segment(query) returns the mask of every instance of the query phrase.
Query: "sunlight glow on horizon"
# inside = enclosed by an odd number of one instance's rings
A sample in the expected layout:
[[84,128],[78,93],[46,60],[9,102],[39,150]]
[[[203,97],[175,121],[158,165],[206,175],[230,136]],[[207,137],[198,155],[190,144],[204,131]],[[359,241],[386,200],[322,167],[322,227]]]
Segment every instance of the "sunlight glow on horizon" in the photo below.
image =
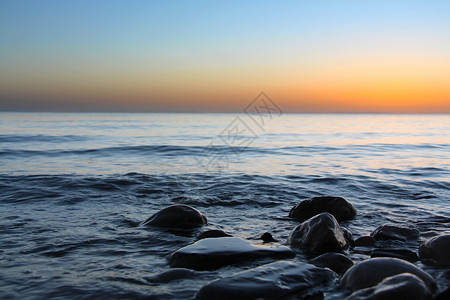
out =
[[61,3],[57,1],[44,1],[39,4],[5,0],[0,6],[0,110],[137,111],[239,111],[261,91],[266,91],[287,112],[341,112],[450,113],[450,20],[446,17],[450,4],[444,1],[423,2],[411,1],[368,3],[345,1],[338,4],[332,1],[310,2],[228,4],[197,1],[181,4],[153,3],[97,2]]

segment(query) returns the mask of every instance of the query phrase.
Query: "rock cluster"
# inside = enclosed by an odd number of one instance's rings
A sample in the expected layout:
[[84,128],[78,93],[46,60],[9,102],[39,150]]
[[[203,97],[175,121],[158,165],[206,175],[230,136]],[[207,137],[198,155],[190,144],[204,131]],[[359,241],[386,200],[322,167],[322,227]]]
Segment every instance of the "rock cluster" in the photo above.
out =
[[[420,246],[418,253],[398,246],[407,241],[415,241],[420,238],[420,231],[412,226],[385,224],[374,230],[370,235],[360,237],[354,240],[351,231],[340,225],[339,221],[350,220],[356,217],[356,209],[342,197],[313,197],[299,203],[291,209],[289,216],[302,222],[292,230],[287,241],[288,247],[278,244],[271,234],[266,232],[259,237],[259,243],[255,243],[236,237],[217,229],[207,230],[199,234],[195,242],[179,249],[169,256],[169,265],[174,268],[165,272],[143,278],[150,284],[159,284],[198,276],[198,270],[213,270],[230,265],[252,262],[293,258],[296,252],[303,252],[311,264],[298,261],[277,261],[215,280],[203,286],[196,295],[196,299],[277,299],[290,296],[300,299],[307,297],[320,297],[325,286],[336,282],[337,274],[342,275],[339,282],[341,287],[348,292],[348,300],[402,299],[417,300],[438,299],[448,299],[449,287],[438,293],[436,281],[427,273],[413,264],[420,259],[423,263],[439,267],[450,267],[450,234],[444,234],[427,239]],[[185,205],[174,205],[161,210],[150,217],[142,224],[160,227],[194,229],[207,224],[207,217],[195,208]],[[349,247],[353,251],[370,257],[356,264],[344,254]]]

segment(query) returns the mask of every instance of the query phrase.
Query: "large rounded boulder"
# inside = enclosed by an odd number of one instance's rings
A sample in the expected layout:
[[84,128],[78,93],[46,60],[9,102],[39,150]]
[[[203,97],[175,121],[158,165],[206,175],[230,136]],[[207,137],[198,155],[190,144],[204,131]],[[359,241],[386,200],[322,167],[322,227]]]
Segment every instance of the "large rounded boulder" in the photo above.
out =
[[143,225],[148,225],[160,227],[189,228],[200,227],[207,224],[207,220],[206,216],[196,209],[187,205],[174,205],[163,209],[150,217],[145,221],[144,220]]
[[318,197],[314,197],[310,199],[302,201],[296,205],[290,210],[289,217],[297,219],[303,221],[308,219],[318,214],[326,212],[332,214],[338,221],[345,220],[350,220],[355,217],[357,212],[353,205],[343,198],[341,197],[323,196]]
[[431,292],[421,279],[414,275],[409,273],[403,273],[385,279],[376,286],[360,290],[355,292],[345,299],[348,300],[378,300],[382,299],[387,300],[396,300],[400,299],[417,300],[428,300],[432,298]]
[[450,234],[446,234],[444,235],[440,235],[429,239],[424,242],[419,248],[419,256],[421,260],[425,263],[438,266],[450,266]]
[[288,243],[292,247],[301,248],[312,254],[320,254],[328,252],[338,252],[346,249],[349,245],[336,219],[329,213],[322,213],[307,220],[295,228],[288,238]]
[[418,229],[412,226],[398,225],[390,224],[386,224],[379,227],[370,234],[376,240],[395,240],[406,241],[416,239],[421,235]]
[[341,286],[352,291],[355,291],[368,288],[375,286],[381,282],[386,278],[403,273],[410,273],[420,278],[426,285],[433,294],[436,290],[436,282],[430,275],[417,267],[413,264],[403,260],[395,258],[373,258],[361,262],[350,268],[341,279]]

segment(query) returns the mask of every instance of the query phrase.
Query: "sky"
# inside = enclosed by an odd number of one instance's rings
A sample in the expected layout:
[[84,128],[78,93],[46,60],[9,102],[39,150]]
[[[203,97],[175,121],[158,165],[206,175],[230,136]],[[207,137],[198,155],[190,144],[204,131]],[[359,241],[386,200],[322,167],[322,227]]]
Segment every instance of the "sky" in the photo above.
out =
[[450,113],[450,1],[325,1],[82,1],[45,1],[1,0],[0,5],[0,111],[59,111],[190,112],[240,112],[263,90],[284,112],[380,112],[403,113]]

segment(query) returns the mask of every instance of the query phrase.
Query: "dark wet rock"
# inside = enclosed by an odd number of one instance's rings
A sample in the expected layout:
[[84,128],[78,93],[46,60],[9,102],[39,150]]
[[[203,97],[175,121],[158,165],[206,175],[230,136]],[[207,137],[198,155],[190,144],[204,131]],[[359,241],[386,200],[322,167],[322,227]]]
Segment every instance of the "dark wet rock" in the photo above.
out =
[[445,235],[440,235],[426,240],[423,244],[420,245],[419,250],[419,254],[420,258],[424,263],[437,266],[450,266],[450,234],[443,234]]
[[388,277],[403,273],[410,273],[415,275],[421,279],[433,293],[436,289],[436,282],[430,275],[409,262],[395,258],[373,258],[361,262],[350,268],[341,279],[341,286],[354,291],[375,286],[383,280]]
[[447,286],[447,287],[438,293],[434,296],[433,300],[446,300],[450,299],[450,286]]
[[417,300],[428,300],[432,298],[432,295],[430,291],[423,281],[415,275],[408,273],[403,273],[385,279],[376,286],[360,290],[355,292],[345,299],[348,300],[396,300],[400,299]]
[[372,231],[371,236],[376,240],[397,240],[404,241],[416,239],[421,235],[418,229],[412,226],[403,226],[388,224],[378,227],[373,233]]
[[255,245],[243,239],[234,237],[220,237],[222,238],[203,239],[176,251],[170,256],[169,260],[171,267],[176,267],[187,268],[197,270],[211,270],[235,263],[267,258],[291,258],[295,256],[291,249],[287,247],[278,245],[265,246],[259,245]]
[[271,233],[267,232],[266,232],[262,234],[260,238],[265,243],[273,242],[277,242],[278,241],[274,239]]
[[375,245],[376,241],[372,236],[362,236],[354,241],[354,246],[357,247],[371,247]]
[[293,247],[302,248],[313,254],[319,254],[329,252],[338,252],[348,247],[348,242],[345,238],[344,234],[335,218],[330,213],[322,213],[307,220],[295,228],[288,238],[288,243]]
[[415,262],[419,260],[419,258],[416,253],[410,250],[406,249],[374,249],[370,255],[370,257],[393,257],[409,261],[410,262]]
[[371,256],[372,258],[377,257],[392,257],[402,259],[410,262],[414,262],[418,261],[418,257],[416,253],[410,250],[406,249],[376,249],[372,251]]
[[167,283],[176,280],[190,278],[194,278],[198,276],[198,273],[192,270],[183,268],[175,268],[155,275],[144,277],[144,278],[147,282],[154,283]]
[[200,300],[207,299],[223,300],[230,299],[234,300],[239,299],[278,299],[290,295],[295,295],[303,300],[305,296],[315,295],[336,277],[336,274],[328,269],[317,267],[306,263],[287,261],[279,261],[228,276],[211,282],[202,287],[196,295],[196,299]]
[[345,273],[348,269],[354,265],[354,263],[351,259],[344,255],[340,253],[333,252],[331,253],[326,253],[319,256],[313,259],[312,262],[315,265],[321,267],[325,267],[329,268],[335,272],[340,274]]
[[233,236],[221,230],[213,229],[215,230],[208,230],[201,233],[197,238],[197,240],[199,240],[207,238],[211,238],[226,237],[231,237]]
[[308,219],[318,214],[326,212],[332,214],[338,221],[345,220],[350,220],[355,217],[357,212],[353,205],[341,197],[322,196],[320,197],[314,197],[308,200],[302,201],[296,205],[290,210],[289,217],[291,217],[303,221]]
[[200,227],[207,224],[207,220],[206,216],[196,209],[186,205],[174,205],[163,209],[150,217],[145,221],[144,220],[143,225],[150,225],[160,227],[189,228]]
[[347,228],[342,226],[340,227],[344,235],[344,237],[348,242],[350,246],[354,245],[354,240],[352,232]]

